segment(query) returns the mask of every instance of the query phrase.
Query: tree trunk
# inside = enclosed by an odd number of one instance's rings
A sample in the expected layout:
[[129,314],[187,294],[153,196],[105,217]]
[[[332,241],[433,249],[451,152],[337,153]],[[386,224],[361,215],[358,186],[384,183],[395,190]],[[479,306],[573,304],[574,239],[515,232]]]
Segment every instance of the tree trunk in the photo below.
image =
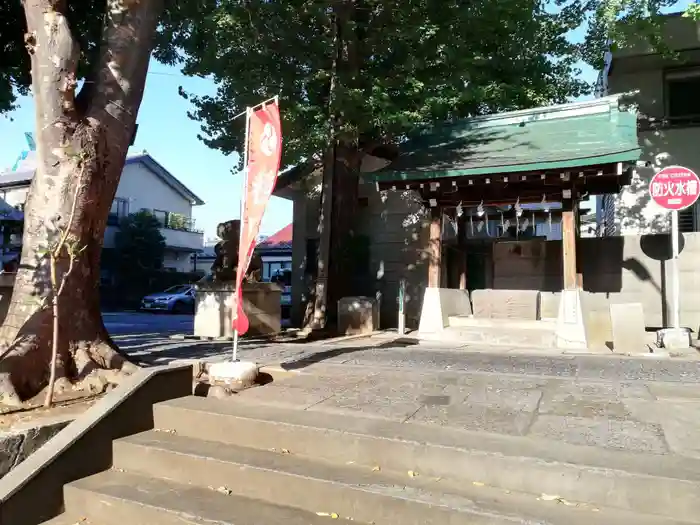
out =
[[355,146],[342,144],[337,146],[333,177],[332,193],[329,260],[328,267],[327,300],[327,326],[336,326],[337,320],[337,304],[342,297],[354,295],[353,286],[354,278],[352,274],[354,266],[351,255],[346,249],[351,237],[355,235],[355,222],[357,211],[359,180],[359,173],[361,154]]
[[[32,88],[36,113],[37,167],[26,204],[22,254],[9,310],[0,332],[0,341],[5,349],[0,364],[0,403],[14,405],[37,395],[48,383],[52,341],[51,285],[47,251],[67,225],[74,199],[78,199],[69,233],[73,242],[83,249],[67,282],[60,303],[64,313],[61,317],[56,388],[58,392],[67,388],[90,388],[94,378],[101,384],[118,380],[113,371],[129,372],[134,368],[120,353],[110,338],[102,322],[99,299],[100,257],[107,218],[119,181],[141,101],[156,24],[162,5],[159,0],[126,0],[110,2],[102,38],[101,58],[94,74],[76,96],[76,74],[79,51],[65,16],[67,2],[63,0],[26,0],[24,6],[28,30],[25,39],[32,63]],[[68,256],[56,261],[59,281],[68,269]]]

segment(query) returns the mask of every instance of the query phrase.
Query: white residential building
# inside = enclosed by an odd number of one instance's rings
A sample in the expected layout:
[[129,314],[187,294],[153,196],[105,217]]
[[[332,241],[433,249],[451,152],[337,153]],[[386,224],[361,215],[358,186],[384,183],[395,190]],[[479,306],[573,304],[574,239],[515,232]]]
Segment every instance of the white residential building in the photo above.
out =
[[[608,195],[601,198],[598,206],[601,229],[608,235],[639,235],[669,232],[670,214],[651,200],[648,190],[649,183],[654,174],[665,166],[681,165],[700,173],[700,62],[700,24],[676,14],[665,17],[662,36],[664,41],[678,56],[665,56],[657,52],[646,42],[638,41],[621,47],[606,56],[606,65],[599,78],[599,94],[622,94],[624,101],[638,110],[638,134],[642,155],[630,184],[622,188],[619,195]],[[683,232],[700,231],[700,208],[698,203],[680,213],[680,227]]]
[[[190,271],[190,255],[203,249],[203,232],[196,229],[192,217],[193,206],[201,205],[205,203],[161,165],[146,151],[127,157],[108,221],[104,242],[104,248],[114,248],[114,239],[120,220],[129,214],[144,210],[152,212],[160,221],[162,225],[161,231],[166,243],[165,268],[175,271]],[[30,152],[20,163],[14,171],[0,173],[0,197],[10,205],[21,209],[24,205],[35,170],[34,152]]]

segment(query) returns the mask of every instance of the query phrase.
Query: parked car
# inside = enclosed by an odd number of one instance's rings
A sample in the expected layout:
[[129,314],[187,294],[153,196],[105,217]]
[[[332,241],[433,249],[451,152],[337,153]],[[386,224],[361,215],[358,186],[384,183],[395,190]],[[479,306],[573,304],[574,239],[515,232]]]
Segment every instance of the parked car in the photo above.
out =
[[195,301],[195,290],[193,286],[189,285],[178,285],[169,288],[162,292],[148,295],[143,298],[141,302],[141,309],[145,311],[162,311],[179,314],[190,313],[194,313]]

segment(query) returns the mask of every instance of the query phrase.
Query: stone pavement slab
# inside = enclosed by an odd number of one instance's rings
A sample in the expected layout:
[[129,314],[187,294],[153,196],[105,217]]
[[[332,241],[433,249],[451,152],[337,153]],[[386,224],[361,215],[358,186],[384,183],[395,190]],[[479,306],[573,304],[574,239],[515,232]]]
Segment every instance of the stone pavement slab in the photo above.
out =
[[[295,375],[242,394],[259,401],[322,412],[356,414],[412,424],[431,425],[488,433],[532,438],[575,445],[659,455],[674,454],[700,458],[700,442],[695,437],[700,434],[700,397],[694,394],[698,386],[690,384],[638,381],[513,375],[397,368],[378,368],[318,363],[307,367]],[[673,397],[657,397],[654,393]]]

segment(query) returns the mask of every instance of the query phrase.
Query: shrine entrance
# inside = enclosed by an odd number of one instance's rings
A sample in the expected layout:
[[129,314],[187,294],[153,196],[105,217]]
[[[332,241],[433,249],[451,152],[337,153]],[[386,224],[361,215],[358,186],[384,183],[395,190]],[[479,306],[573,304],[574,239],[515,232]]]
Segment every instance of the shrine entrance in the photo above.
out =
[[[594,101],[506,113],[447,124],[424,131],[403,144],[398,158],[384,170],[372,174],[379,191],[412,191],[419,195],[429,216],[427,279],[419,330],[425,333],[440,332],[458,322],[475,324],[479,319],[492,324],[497,321],[534,322],[545,321],[545,309],[550,320],[582,324],[578,291],[583,286],[576,255],[580,228],[580,204],[597,195],[616,193],[629,181],[640,152],[636,134],[636,115],[620,109],[616,96]],[[542,291],[559,293],[561,306],[542,305]]]

